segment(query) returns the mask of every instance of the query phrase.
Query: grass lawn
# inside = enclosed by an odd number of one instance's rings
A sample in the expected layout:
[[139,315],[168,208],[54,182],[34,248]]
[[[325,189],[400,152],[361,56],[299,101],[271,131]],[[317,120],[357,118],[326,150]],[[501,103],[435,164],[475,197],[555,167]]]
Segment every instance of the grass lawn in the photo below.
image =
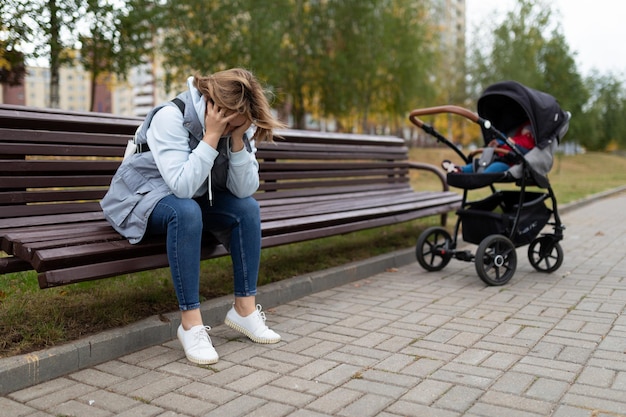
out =
[[[35,272],[0,275],[0,358],[29,352],[60,344],[100,331],[128,324],[143,318],[177,310],[177,304],[167,268],[96,281],[39,290]],[[429,226],[438,224],[438,216],[377,229],[263,250],[259,281],[260,285],[413,246],[421,231]],[[557,196],[560,205],[589,195],[626,185],[626,158],[614,154],[591,153],[577,156],[558,156],[549,178]],[[233,293],[230,259],[226,257],[202,262],[201,295],[203,300]],[[442,159],[455,160],[455,154],[447,147],[431,149],[412,149],[411,160],[439,165]],[[432,174],[415,173],[411,180],[414,187],[421,190],[440,190],[440,185]],[[454,223],[455,217],[451,215],[449,223]]]

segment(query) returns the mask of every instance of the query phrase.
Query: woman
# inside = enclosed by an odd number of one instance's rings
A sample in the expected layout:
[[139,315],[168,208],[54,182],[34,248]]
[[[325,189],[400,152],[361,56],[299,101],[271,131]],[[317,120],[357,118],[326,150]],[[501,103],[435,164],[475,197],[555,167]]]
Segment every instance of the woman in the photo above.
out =
[[136,153],[125,159],[114,176],[109,190],[101,203],[105,216],[115,229],[133,243],[139,243],[145,236],[166,235],[167,254],[173,282],[181,312],[181,322],[177,334],[189,361],[199,364],[217,363],[218,357],[201,317],[199,295],[200,252],[203,232],[210,232],[229,249],[233,262],[235,302],[226,317],[225,323],[258,343],[277,343],[281,337],[265,325],[265,315],[255,301],[260,257],[261,238],[259,205],[252,196],[259,186],[258,164],[248,134],[257,141],[273,140],[273,130],[284,126],[273,117],[264,89],[253,74],[246,70],[235,68],[209,75],[190,77],[187,82],[188,90],[172,101],[156,107],[147,116],[135,135]]

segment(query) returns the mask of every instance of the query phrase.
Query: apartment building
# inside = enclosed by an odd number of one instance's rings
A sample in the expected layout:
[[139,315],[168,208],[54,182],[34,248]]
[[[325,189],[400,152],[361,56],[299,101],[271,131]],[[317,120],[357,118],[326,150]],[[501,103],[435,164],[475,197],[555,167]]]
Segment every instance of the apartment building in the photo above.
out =
[[434,4],[434,21],[438,22],[439,46],[438,54],[442,64],[438,73],[438,84],[447,95],[440,98],[445,101],[458,103],[465,95],[465,79],[466,45],[466,0],[431,0]]
[[441,46],[447,50],[456,52],[465,50],[466,16],[466,7],[465,0],[431,0],[433,4],[432,8],[434,17],[439,24],[441,40]]

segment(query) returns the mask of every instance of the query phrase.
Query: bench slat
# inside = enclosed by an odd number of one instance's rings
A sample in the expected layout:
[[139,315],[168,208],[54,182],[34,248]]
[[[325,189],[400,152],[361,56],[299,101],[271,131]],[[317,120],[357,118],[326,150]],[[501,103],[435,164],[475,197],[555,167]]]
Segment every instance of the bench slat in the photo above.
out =
[[279,139],[275,142],[281,142],[281,137],[286,140],[292,143],[312,143],[330,145],[371,146],[400,147],[405,147],[404,139],[394,136],[372,135],[361,134],[313,131],[295,130],[288,129],[284,130],[277,130],[276,135]]
[[41,144],[29,142],[24,142],[16,143],[6,142],[0,144],[0,149],[2,149],[2,155],[28,155],[55,156],[59,155],[81,157],[79,156],[96,157],[115,157],[119,158],[123,156],[122,151],[119,146],[90,146],[74,144]]
[[3,142],[29,143],[32,147],[33,144],[55,144],[78,145],[83,145],[87,144],[91,147],[95,145],[115,146],[119,150],[123,149],[127,142],[132,136],[128,134],[94,133],[63,131],[20,129],[13,129],[0,127],[0,136]]
[[0,176],[0,190],[13,190],[23,188],[28,188],[39,189],[47,187],[79,187],[98,186],[102,187],[107,186],[110,182],[111,176],[98,175],[77,177],[78,176],[68,176],[48,177],[40,175],[27,177],[21,176],[8,177]]
[[[80,189],[78,190],[37,191],[39,192],[27,191],[18,191],[11,193],[0,193],[0,206],[10,204],[23,204],[48,202],[52,201],[57,202],[83,200],[100,200],[106,192],[106,189],[94,190],[86,190]],[[23,211],[20,215],[24,215]]]
[[304,142],[293,139],[293,135],[288,135],[283,139],[276,139],[273,143],[267,142],[257,143],[258,152],[262,153],[266,151],[282,152],[287,154],[299,151],[327,151],[330,144],[333,149],[340,153],[344,153],[353,151],[357,149],[364,151],[371,151],[380,150],[384,153],[406,154],[407,148],[403,141],[398,142],[396,137],[392,143],[381,141],[359,141],[352,137],[347,141],[332,140],[332,142],[322,141],[320,137],[311,141]]
[[0,110],[0,126],[15,129],[35,129],[39,130],[96,133],[125,134],[132,135],[143,120],[135,117],[126,117],[103,113],[67,111],[48,108],[37,108],[21,106],[1,105]]
[[[0,207],[0,215],[5,218],[0,220],[0,229],[5,225],[9,226],[18,224],[18,217],[28,216],[57,215],[77,213],[90,213],[100,209],[99,202],[83,202],[81,203],[45,204],[40,204],[17,206],[12,206]],[[28,218],[19,219],[19,223],[28,225]],[[100,211],[100,217],[103,217],[102,213]],[[12,221],[17,222],[13,224]]]
[[379,161],[370,162],[361,160],[353,161],[344,160],[338,161],[313,162],[307,161],[301,162],[298,160],[293,159],[288,162],[290,163],[271,161],[262,161],[259,173],[291,171],[322,171],[327,170],[342,171],[372,169],[408,169],[407,164],[403,162]]
[[373,149],[370,151],[362,151],[358,149],[349,150],[344,152],[335,152],[332,150],[327,149],[319,152],[309,152],[300,150],[297,152],[287,152],[266,150],[262,152],[258,152],[259,159],[268,160],[285,159],[296,160],[294,159],[313,160],[360,160],[365,159],[388,160],[402,160],[406,159],[406,154],[398,153],[385,153],[383,149]]
[[290,169],[278,169],[273,171],[265,169],[259,172],[260,178],[263,181],[278,180],[283,179],[287,180],[300,179],[306,179],[329,178],[337,177],[341,178],[359,176],[377,177],[396,176],[405,176],[408,172],[408,167],[400,165],[398,166],[384,166],[380,165],[360,166],[313,166],[309,164],[298,165]]
[[43,232],[38,235],[25,233],[15,236],[8,235],[7,239],[12,239],[12,254],[30,262],[33,262],[33,254],[39,250],[62,247],[79,246],[86,243],[104,242],[122,240],[124,239],[107,224],[101,223],[97,224],[83,224],[79,225],[81,233],[76,235],[76,228]]
[[[107,262],[88,264],[39,273],[38,278],[40,288],[46,288],[97,279],[107,278],[154,269],[168,267],[167,255],[164,252],[159,254],[137,257],[130,259],[119,259]],[[208,259],[228,255],[227,251],[220,245],[203,247],[201,254],[202,259]]]
[[[391,215],[395,215],[418,210],[428,207],[439,207],[443,204],[458,201],[454,195],[447,198],[431,199],[424,201],[422,200],[406,201],[398,203],[390,203],[384,206],[356,209],[345,212],[337,211],[315,215],[301,216],[264,222],[263,231],[280,231],[281,233],[286,230],[299,230],[309,228],[316,228],[321,226],[330,225],[341,222],[358,221],[378,216]],[[348,210],[356,205],[345,207]]]
[[117,169],[121,161],[119,160],[60,160],[30,160],[26,161],[20,160],[0,160],[0,172],[12,174],[19,173],[23,176],[27,174],[35,176],[39,173],[46,173],[52,175],[63,175],[63,173],[83,173],[86,175],[97,175],[103,172],[113,175]]
[[[327,189],[326,192],[319,192],[314,195],[310,194],[303,196],[296,195],[292,192],[288,191],[281,191],[262,193],[255,194],[255,196],[263,211],[264,207],[279,206],[317,201],[331,201],[337,199],[347,199],[359,197],[365,198],[369,196],[386,196],[395,197],[398,193],[413,192],[412,188],[406,183],[403,184],[394,184],[391,186],[382,188],[376,185],[367,184],[359,187],[346,187],[342,188],[338,187],[331,192]],[[264,200],[263,196],[269,197]],[[425,196],[427,192],[422,192]]]
[[309,184],[298,182],[286,182],[279,184],[274,184],[270,182],[260,183],[259,190],[264,191],[287,190],[291,190],[298,189],[303,190],[304,194],[308,193],[315,195],[317,190],[322,190],[329,187],[345,187],[349,188],[361,185],[378,185],[379,187],[397,183],[404,183],[408,182],[408,179],[391,177],[392,178],[351,178],[343,179],[339,178],[332,180],[312,182]]
[[[83,211],[77,211],[70,213],[41,215],[35,216],[8,218],[0,218],[0,237],[4,233],[24,228],[31,228],[54,227],[57,225],[64,225],[68,223],[77,223],[85,221],[105,220],[104,216],[98,203],[92,203]],[[90,206],[93,210],[87,210]]]
[[259,201],[261,205],[266,204],[272,204],[267,201],[279,200],[285,198],[308,198],[306,197],[316,198],[320,196],[349,195],[353,193],[357,193],[372,192],[377,193],[405,189],[409,186],[408,182],[386,183],[384,188],[377,183],[367,181],[361,184],[339,185],[335,184],[333,188],[327,187],[318,187],[320,188],[307,187],[296,189],[289,188],[285,185],[278,189],[272,189],[267,183],[261,185],[261,191],[255,194],[255,198]]
[[[342,213],[360,209],[366,206],[370,209],[379,213],[385,210],[401,211],[401,205],[407,203],[424,202],[422,203],[433,202],[438,205],[445,197],[441,195],[417,195],[411,192],[405,192],[405,193],[393,195],[390,199],[390,195],[371,195],[366,197],[358,196],[353,196],[331,200],[326,200],[310,201],[298,203],[285,203],[280,206],[268,208],[264,207],[262,212],[264,221],[276,220],[282,218],[305,217],[311,215],[318,215],[322,213]],[[451,197],[456,199],[456,195],[452,194]]]

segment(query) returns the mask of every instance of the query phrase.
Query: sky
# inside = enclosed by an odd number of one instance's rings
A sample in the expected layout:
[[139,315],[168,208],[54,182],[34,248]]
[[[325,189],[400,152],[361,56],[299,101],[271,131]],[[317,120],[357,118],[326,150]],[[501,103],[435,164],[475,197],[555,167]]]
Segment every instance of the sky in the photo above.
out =
[[[560,22],[562,30],[572,52],[577,52],[576,61],[581,75],[588,75],[595,68],[604,74],[610,72],[617,75],[626,74],[626,25],[624,21],[626,17],[626,1],[620,0],[549,0],[548,4],[552,6],[554,22]],[[466,0],[467,33],[470,37],[475,27],[481,23],[485,24],[493,21],[492,12],[497,12],[495,24],[500,23],[501,16],[514,9],[515,0]]]

